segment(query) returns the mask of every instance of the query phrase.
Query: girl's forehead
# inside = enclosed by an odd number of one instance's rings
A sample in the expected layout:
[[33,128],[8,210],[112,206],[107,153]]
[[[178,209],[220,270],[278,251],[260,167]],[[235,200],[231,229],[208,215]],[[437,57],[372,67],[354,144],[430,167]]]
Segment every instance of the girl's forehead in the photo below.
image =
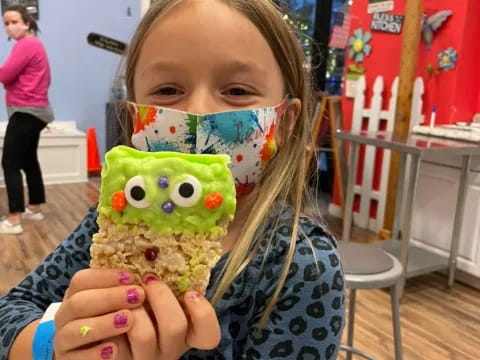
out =
[[219,0],[187,0],[182,2],[168,13],[162,15],[152,24],[141,50],[144,58],[152,59],[152,56],[158,58],[166,58],[170,61],[181,61],[186,60],[191,63],[200,62],[207,59],[210,63],[227,58],[234,59],[240,63],[256,63],[260,66],[272,68],[277,64],[269,44],[260,31],[246,16]]
[[177,39],[180,37],[184,40],[190,39],[193,41],[202,36],[205,40],[214,37],[220,30],[224,34],[231,37],[235,36],[238,41],[238,35],[242,34],[246,37],[252,35],[251,32],[258,32],[255,26],[242,14],[237,10],[232,8],[220,0],[185,0],[167,13],[159,17],[152,25],[153,31],[149,34],[157,37],[175,35]]

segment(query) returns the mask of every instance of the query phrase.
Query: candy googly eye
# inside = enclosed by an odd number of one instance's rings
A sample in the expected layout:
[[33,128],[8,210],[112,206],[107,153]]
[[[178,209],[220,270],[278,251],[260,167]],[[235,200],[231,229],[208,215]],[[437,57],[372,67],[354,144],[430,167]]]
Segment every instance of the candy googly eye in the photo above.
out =
[[191,207],[195,205],[200,199],[202,195],[202,186],[199,180],[192,176],[188,176],[180,182],[176,184],[173,190],[170,195],[171,199],[177,206],[182,207]]
[[125,187],[125,191],[124,191],[127,202],[132,206],[136,208],[146,208],[150,206],[150,203],[146,199],[146,192],[145,187],[144,180],[142,176],[135,176],[128,181]]

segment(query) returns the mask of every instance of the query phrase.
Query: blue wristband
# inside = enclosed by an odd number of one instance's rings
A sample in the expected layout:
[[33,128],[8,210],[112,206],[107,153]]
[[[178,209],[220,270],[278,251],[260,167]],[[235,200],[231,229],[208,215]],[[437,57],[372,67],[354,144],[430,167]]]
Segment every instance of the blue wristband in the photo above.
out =
[[45,313],[38,326],[35,333],[32,346],[33,360],[53,360],[54,349],[53,342],[55,331],[54,317],[61,303],[52,303],[49,307]]

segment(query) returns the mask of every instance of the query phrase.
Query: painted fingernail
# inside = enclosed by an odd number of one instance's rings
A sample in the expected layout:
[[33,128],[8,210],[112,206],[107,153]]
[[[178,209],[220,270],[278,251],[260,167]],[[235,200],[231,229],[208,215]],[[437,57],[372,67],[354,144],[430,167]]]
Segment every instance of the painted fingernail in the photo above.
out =
[[140,296],[139,291],[138,293],[137,289],[129,289],[127,292],[127,302],[130,304],[136,304],[139,302]]
[[132,283],[132,277],[127,273],[120,273],[119,278],[119,282],[124,285],[128,285]]
[[115,328],[121,328],[126,326],[128,321],[128,319],[126,315],[122,313],[121,313],[114,316],[114,324]]
[[147,283],[147,286],[150,282],[154,281],[158,281],[158,278],[157,277],[153,275],[150,275],[146,277],[144,281],[146,285]]
[[111,359],[113,356],[113,347],[111,346],[106,346],[108,347],[104,347],[101,351],[101,358],[104,359]]
[[191,291],[188,295],[189,299],[194,302],[197,303],[199,303],[201,298],[201,294],[197,292],[193,291]]

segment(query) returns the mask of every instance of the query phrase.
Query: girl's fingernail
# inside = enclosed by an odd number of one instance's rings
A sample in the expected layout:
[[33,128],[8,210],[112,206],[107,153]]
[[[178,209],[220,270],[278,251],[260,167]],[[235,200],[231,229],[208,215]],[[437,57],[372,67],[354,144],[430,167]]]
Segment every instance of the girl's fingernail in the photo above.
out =
[[104,347],[101,351],[101,358],[104,359],[111,359],[113,356],[113,347],[111,346],[106,346],[108,347]]
[[114,324],[115,328],[121,328],[126,326],[128,322],[128,319],[126,315],[122,313],[121,313],[114,316]]
[[154,281],[158,281],[158,278],[157,277],[153,275],[150,275],[146,277],[144,281],[146,285],[147,283],[147,286],[150,282]]
[[127,273],[120,273],[119,278],[119,282],[124,285],[128,285],[132,283],[132,277]]
[[136,304],[139,302],[140,296],[140,295],[137,289],[129,289],[127,292],[127,302],[130,304]]
[[196,303],[199,303],[202,295],[199,293],[195,291],[191,291],[190,293],[189,291],[188,297],[190,300]]

